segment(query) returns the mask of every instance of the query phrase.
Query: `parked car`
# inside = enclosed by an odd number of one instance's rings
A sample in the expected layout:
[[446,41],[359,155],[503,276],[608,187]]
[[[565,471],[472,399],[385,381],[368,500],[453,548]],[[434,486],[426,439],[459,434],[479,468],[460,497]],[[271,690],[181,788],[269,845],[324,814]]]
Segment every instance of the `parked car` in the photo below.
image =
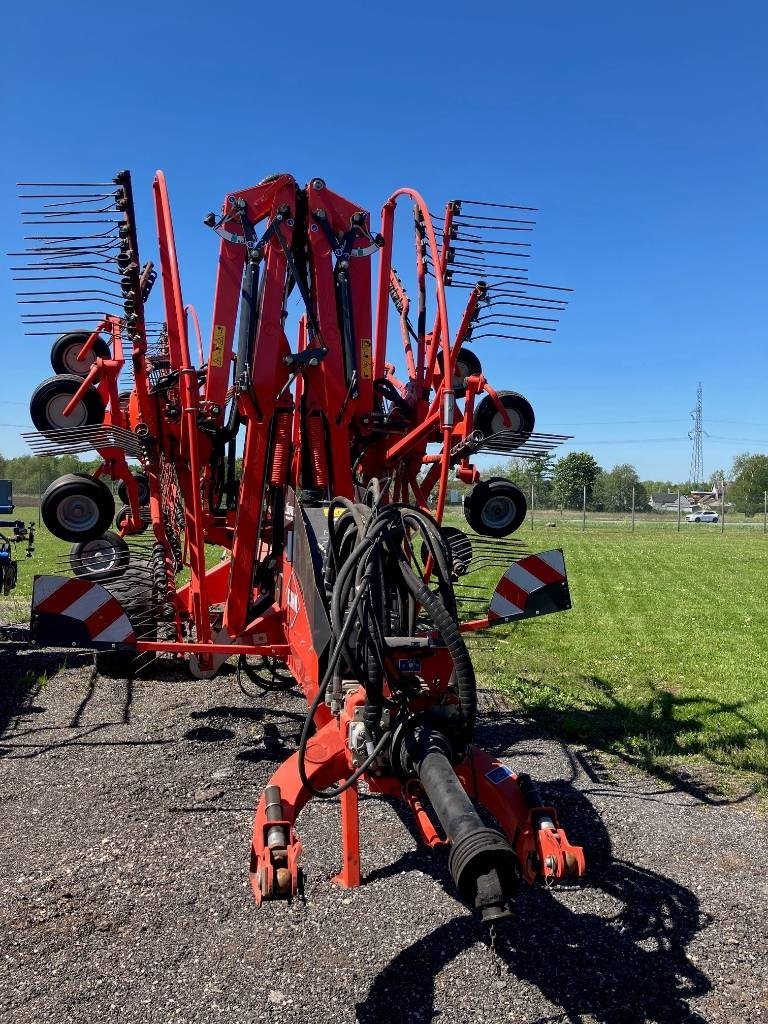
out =
[[686,521],[690,523],[706,522],[715,523],[719,522],[719,514],[713,511],[706,510],[704,511],[697,511],[686,515]]

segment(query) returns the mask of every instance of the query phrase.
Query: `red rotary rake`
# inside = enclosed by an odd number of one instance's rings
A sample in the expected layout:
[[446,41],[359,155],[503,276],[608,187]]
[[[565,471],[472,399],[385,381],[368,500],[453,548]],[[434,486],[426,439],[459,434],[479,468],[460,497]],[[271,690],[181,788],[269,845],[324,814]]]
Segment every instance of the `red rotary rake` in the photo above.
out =
[[[73,542],[70,576],[38,576],[33,590],[32,629],[38,644],[94,647],[102,658],[188,657],[194,675],[209,676],[234,655],[241,669],[272,686],[298,683],[310,705],[298,749],[275,773],[255,813],[250,876],[256,900],[292,897],[300,888],[298,814],[310,797],[340,797],[342,840],[341,885],[359,885],[358,786],[405,800],[427,845],[450,844],[450,870],[460,896],[489,923],[508,916],[516,880],[549,883],[584,872],[583,851],[571,845],[533,784],[474,745],[476,686],[466,633],[571,607],[562,551],[519,556],[509,538],[526,516],[525,495],[506,479],[482,480],[471,459],[478,451],[538,458],[565,438],[534,432],[534,411],[522,394],[492,389],[470,344],[491,336],[546,343],[565,304],[561,290],[528,281],[523,267],[533,223],[526,208],[458,201],[448,203],[439,228],[418,192],[401,188],[386,201],[376,233],[368,212],[313,178],[305,188],[283,173],[226,196],[222,211],[204,222],[221,237],[210,346],[195,366],[189,347],[189,320],[197,320],[183,300],[165,179],[158,171],[153,186],[164,316],[152,323],[144,312],[156,271],[140,261],[130,176],[123,171],[107,186],[28,186],[29,223],[46,225],[49,234],[32,236],[20,280],[37,284],[22,293],[30,333],[64,333],[52,347],[53,376],[32,396],[32,448],[40,454],[98,451],[103,463],[97,474],[62,476],[42,496],[42,517],[53,534]],[[394,270],[395,208],[401,198],[412,205],[415,252],[413,283]],[[468,575],[503,560],[507,566],[484,614],[460,615],[472,601]],[[471,487],[463,507],[472,535],[442,524],[451,473]],[[467,293],[457,330],[449,324],[448,289]],[[109,532],[116,507],[104,477],[116,479],[125,504]],[[298,306],[296,338],[286,334],[290,306]],[[486,808],[499,827],[486,826],[474,805]],[[37,290],[46,277],[66,286]]]

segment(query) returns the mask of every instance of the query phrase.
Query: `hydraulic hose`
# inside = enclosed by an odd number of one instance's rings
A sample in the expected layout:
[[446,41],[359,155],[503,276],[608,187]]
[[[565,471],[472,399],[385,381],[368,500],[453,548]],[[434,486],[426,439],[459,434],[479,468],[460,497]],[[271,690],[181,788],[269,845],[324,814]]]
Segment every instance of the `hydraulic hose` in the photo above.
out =
[[438,597],[431,592],[426,584],[415,575],[402,555],[400,565],[402,576],[408,588],[430,617],[453,658],[457,691],[464,723],[466,740],[470,743],[473,738],[477,714],[477,699],[476,680],[472,662],[455,618],[449,613]]

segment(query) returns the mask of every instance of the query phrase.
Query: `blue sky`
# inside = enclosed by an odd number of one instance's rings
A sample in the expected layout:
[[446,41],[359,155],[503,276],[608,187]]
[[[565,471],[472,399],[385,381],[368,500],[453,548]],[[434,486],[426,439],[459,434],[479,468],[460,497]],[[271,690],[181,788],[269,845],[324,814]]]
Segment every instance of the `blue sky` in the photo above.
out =
[[[19,180],[106,180],[122,166],[133,170],[145,259],[152,256],[151,179],[158,166],[168,176],[186,298],[198,305],[207,331],[217,248],[200,219],[230,190],[284,169],[303,181],[320,174],[330,186],[376,212],[393,189],[407,183],[423,192],[434,210],[452,197],[476,197],[539,206],[531,278],[576,289],[552,347],[486,341],[479,353],[492,384],[523,391],[534,404],[539,429],[576,435],[572,447],[590,449],[603,466],[633,462],[643,478],[687,478],[691,445],[687,438],[697,381],[704,383],[705,471],[729,465],[734,453],[768,450],[768,412],[765,408],[768,208],[767,78],[768,6],[760,2],[597,2],[365,4],[139,3],[127,5],[45,1],[4,10],[1,70],[3,156],[0,172],[0,228],[3,251],[17,249],[22,235],[15,184]],[[0,451],[7,455],[26,452],[15,425],[28,423],[27,395],[50,372],[47,341],[22,335],[7,259],[0,277]]]

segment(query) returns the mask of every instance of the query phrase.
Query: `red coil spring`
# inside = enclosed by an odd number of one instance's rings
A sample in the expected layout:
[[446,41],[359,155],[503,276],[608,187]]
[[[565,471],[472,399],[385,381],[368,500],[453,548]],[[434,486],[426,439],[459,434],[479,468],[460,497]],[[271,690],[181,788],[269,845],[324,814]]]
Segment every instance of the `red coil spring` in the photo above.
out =
[[315,486],[319,488],[324,488],[328,486],[329,480],[324,423],[320,415],[310,415],[305,422],[307,436],[309,443],[309,451]]
[[287,483],[291,452],[291,414],[287,412],[276,413],[275,422],[274,439],[270,478],[270,484],[281,486]]

